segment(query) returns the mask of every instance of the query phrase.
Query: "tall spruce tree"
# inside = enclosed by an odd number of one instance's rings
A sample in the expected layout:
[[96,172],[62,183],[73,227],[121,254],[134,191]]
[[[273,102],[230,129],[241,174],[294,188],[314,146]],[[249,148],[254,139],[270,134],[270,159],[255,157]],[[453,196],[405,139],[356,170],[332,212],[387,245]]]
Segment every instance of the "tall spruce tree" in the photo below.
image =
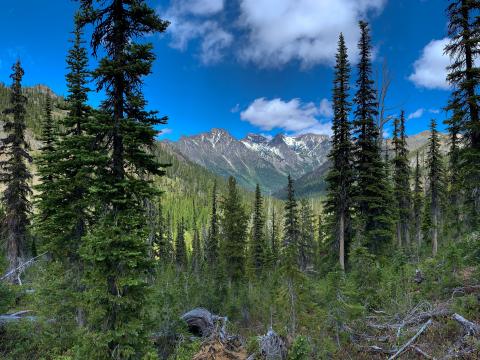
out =
[[169,23],[160,19],[154,10],[143,0],[81,0],[82,24],[93,26],[91,42],[93,55],[104,54],[93,74],[97,84],[97,90],[105,92],[106,98],[102,104],[102,109],[107,115],[108,131],[105,138],[109,156],[108,166],[97,174],[99,187],[97,195],[105,210],[101,219],[85,239],[82,254],[86,264],[85,282],[87,289],[88,313],[87,319],[88,331],[82,357],[94,357],[100,359],[139,359],[151,351],[148,327],[143,319],[146,315],[145,307],[148,287],[147,278],[151,266],[146,241],[146,215],[144,205],[145,200],[157,194],[152,184],[152,175],[163,175],[163,170],[149,150],[154,145],[156,132],[154,126],[165,123],[167,118],[157,118],[157,112],[145,111],[146,101],[142,92],[143,78],[150,74],[155,57],[151,44],[139,39],[145,36],[164,32]]
[[375,254],[379,254],[392,239],[392,222],[391,207],[389,201],[389,191],[378,140],[379,133],[375,120],[377,113],[376,94],[372,78],[371,57],[371,39],[368,24],[364,22],[360,22],[361,37],[359,42],[360,58],[358,65],[358,78],[356,82],[357,90],[354,100],[356,106],[355,110],[354,131],[356,136],[355,161],[354,167],[356,184],[354,201],[365,244],[370,251]]
[[203,259],[201,242],[200,235],[195,219],[194,221],[193,238],[192,243],[192,247],[191,266],[194,273],[198,274],[202,268],[202,259]]
[[271,222],[270,245],[270,253],[271,255],[270,264],[273,268],[277,265],[279,258],[279,233],[278,235],[279,230],[276,216],[275,209],[273,206],[272,209]]
[[265,225],[265,222],[263,206],[263,199],[259,184],[256,185],[253,218],[253,224],[250,249],[250,259],[251,265],[257,275],[261,273],[263,269],[266,265],[268,260],[267,257],[268,252],[267,247],[268,247],[264,229]]
[[298,245],[299,255],[299,261],[300,269],[303,271],[307,270],[313,263],[315,253],[316,253],[314,216],[313,211],[311,205],[307,199],[301,199],[300,203],[299,220],[299,241]]
[[2,158],[0,162],[0,181],[6,186],[1,198],[4,211],[2,229],[2,235],[6,242],[6,251],[8,263],[8,271],[10,275],[7,280],[13,283],[19,282],[19,274],[17,270],[26,255],[26,247],[28,234],[29,218],[31,207],[29,199],[32,192],[28,183],[32,177],[27,167],[27,162],[33,161],[28,151],[29,147],[25,139],[25,132],[26,98],[22,92],[22,80],[24,72],[18,60],[12,67],[13,72],[10,77],[12,81],[10,97],[10,107],[4,110],[5,120],[3,129],[7,135],[1,140],[0,149],[0,154]]
[[209,266],[215,265],[218,260],[219,242],[219,234],[218,213],[217,206],[218,208],[217,199],[217,182],[215,179],[212,190],[211,205],[210,223],[209,232],[206,240],[208,240],[205,245],[205,255],[206,261]]
[[441,212],[441,198],[444,187],[444,182],[443,184],[444,176],[443,157],[440,148],[440,140],[435,119],[432,119],[430,126],[431,134],[429,140],[428,156],[427,160],[428,176],[428,183],[429,187],[428,191],[429,197],[429,207],[431,215],[432,250],[433,256],[437,255],[438,247],[438,241],[439,227]]
[[283,248],[282,255],[283,267],[285,267],[289,270],[295,269],[298,265],[298,250],[299,232],[298,209],[298,204],[295,197],[294,183],[291,175],[288,175],[287,192],[287,198],[285,202],[284,227]]
[[340,34],[336,59],[333,93],[333,103],[334,115],[332,127],[333,132],[332,141],[332,147],[329,154],[329,158],[332,164],[326,178],[328,189],[325,211],[329,217],[330,230],[329,237],[338,256],[341,269],[345,270],[345,261],[351,241],[351,216],[353,175],[352,170],[352,162],[353,158],[351,136],[351,125],[348,119],[351,105],[348,99],[349,93],[350,66],[343,34]]
[[181,269],[186,269],[187,263],[187,252],[185,240],[185,228],[184,219],[182,218],[177,225],[177,230],[175,246],[175,259],[177,267]]
[[400,117],[394,120],[394,130],[393,143],[395,156],[393,160],[394,166],[394,191],[396,202],[396,206],[398,214],[396,227],[397,229],[397,239],[399,247],[408,246],[410,243],[410,239],[409,228],[411,220],[411,200],[410,177],[410,170],[405,129],[405,114],[402,110]]
[[38,169],[41,179],[40,183],[37,187],[38,194],[36,200],[36,204],[38,209],[37,228],[42,240],[44,249],[48,251],[55,260],[65,261],[71,265],[74,261],[76,268],[80,266],[80,257],[78,252],[81,244],[81,238],[87,233],[87,229],[94,221],[94,213],[100,212],[93,189],[95,189],[96,173],[107,165],[107,154],[101,150],[100,136],[105,130],[100,114],[92,110],[87,104],[89,90],[88,86],[89,76],[87,51],[84,46],[83,36],[77,15],[73,35],[72,46],[68,53],[66,61],[69,72],[66,76],[68,92],[67,100],[68,114],[60,123],[62,131],[58,133],[58,138],[54,145],[48,145],[52,141],[46,140],[39,160]]
[[412,226],[417,248],[420,249],[422,245],[422,233],[421,229],[423,216],[424,200],[423,189],[421,176],[421,170],[419,160],[419,154],[417,150],[416,159],[416,163],[414,175],[414,179],[413,200],[412,198],[413,206],[413,226]]
[[449,19],[448,34],[451,42],[446,46],[445,51],[450,57],[452,62],[448,69],[447,81],[454,87],[448,109],[452,111],[452,116],[449,121],[451,135],[458,131],[462,134],[465,144],[461,152],[461,174],[466,192],[466,216],[470,226],[475,228],[480,226],[480,122],[478,89],[480,82],[478,59],[480,52],[480,18],[478,14],[480,7],[480,0],[453,0],[447,8],[447,12]]
[[232,282],[237,282],[243,279],[245,272],[245,258],[247,235],[247,217],[236,182],[235,178],[229,176],[228,183],[228,189],[225,197],[222,202],[222,234],[223,240],[221,246],[221,254],[222,262],[226,276]]

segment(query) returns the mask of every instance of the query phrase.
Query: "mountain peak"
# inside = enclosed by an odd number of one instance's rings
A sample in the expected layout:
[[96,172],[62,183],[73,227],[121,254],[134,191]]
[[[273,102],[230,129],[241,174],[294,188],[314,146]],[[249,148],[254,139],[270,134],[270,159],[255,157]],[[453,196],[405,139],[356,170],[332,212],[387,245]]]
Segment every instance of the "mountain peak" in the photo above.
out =
[[260,134],[250,133],[248,133],[243,140],[243,141],[247,141],[252,143],[261,144],[267,143],[268,141],[267,137],[264,136]]

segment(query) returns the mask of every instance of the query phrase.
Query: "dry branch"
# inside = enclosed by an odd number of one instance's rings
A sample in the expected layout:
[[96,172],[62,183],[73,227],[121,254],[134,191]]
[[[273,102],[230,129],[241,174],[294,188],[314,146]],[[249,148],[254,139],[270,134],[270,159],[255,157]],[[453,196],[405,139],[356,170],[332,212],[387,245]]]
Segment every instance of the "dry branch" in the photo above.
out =
[[412,344],[413,344],[418,337],[432,324],[432,319],[429,319],[420,329],[410,340],[406,343],[392,356],[388,359],[391,360],[396,359],[406,349]]

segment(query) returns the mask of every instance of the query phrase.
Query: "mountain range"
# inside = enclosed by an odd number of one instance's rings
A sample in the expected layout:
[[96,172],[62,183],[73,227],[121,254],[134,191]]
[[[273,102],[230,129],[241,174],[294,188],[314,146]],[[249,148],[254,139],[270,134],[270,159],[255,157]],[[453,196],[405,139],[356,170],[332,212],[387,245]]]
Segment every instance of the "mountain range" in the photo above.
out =
[[[295,181],[297,195],[301,197],[321,195],[325,190],[325,175],[329,168],[328,155],[331,145],[328,135],[308,134],[290,136],[281,133],[272,138],[257,134],[250,133],[244,139],[236,139],[227,130],[215,128],[210,131],[191,136],[183,136],[177,141],[166,140],[162,142],[173,151],[223,177],[234,176],[240,184],[248,189],[253,190],[257,182],[261,186],[264,192],[279,197],[284,198],[287,179],[289,173]],[[424,131],[418,134],[408,137],[407,142],[413,162],[416,151],[421,152],[423,160],[430,132]],[[447,150],[447,139],[445,135],[441,135],[443,152]],[[388,146],[390,141],[386,140]]]

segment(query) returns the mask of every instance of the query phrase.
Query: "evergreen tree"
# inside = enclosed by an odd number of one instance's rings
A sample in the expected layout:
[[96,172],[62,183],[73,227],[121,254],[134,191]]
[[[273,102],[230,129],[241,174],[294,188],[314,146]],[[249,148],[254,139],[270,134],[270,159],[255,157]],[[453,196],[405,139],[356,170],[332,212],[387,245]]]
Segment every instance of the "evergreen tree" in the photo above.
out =
[[268,247],[264,230],[265,222],[263,208],[263,198],[261,192],[260,187],[257,183],[255,194],[255,197],[253,219],[253,224],[250,250],[251,264],[254,270],[257,275],[261,272],[266,265],[267,261],[267,247]]
[[6,251],[8,262],[8,271],[13,273],[7,280],[13,283],[19,282],[19,275],[16,271],[26,255],[26,247],[28,234],[29,218],[31,207],[29,199],[32,192],[28,183],[32,177],[27,167],[27,162],[33,161],[28,152],[29,148],[25,138],[26,125],[25,121],[26,109],[25,111],[26,98],[22,93],[22,80],[24,72],[18,60],[12,67],[13,72],[11,76],[12,82],[10,98],[10,107],[3,112],[6,116],[3,129],[7,135],[0,143],[0,154],[2,158],[0,162],[0,181],[6,186],[1,198],[4,212],[2,228],[3,238],[6,242]]
[[202,267],[202,250],[200,236],[196,223],[196,221],[194,221],[193,237],[192,246],[192,269],[194,273],[198,274],[200,271]]
[[478,15],[480,4],[479,0],[453,0],[447,10],[449,21],[448,33],[450,41],[445,50],[452,60],[447,79],[454,87],[451,98],[447,109],[452,110],[453,115],[449,121],[451,135],[458,131],[463,135],[465,145],[461,153],[461,172],[466,192],[467,210],[466,214],[471,226],[476,227],[480,225],[480,123],[478,86],[480,82],[479,69],[477,60],[480,52],[480,19]]
[[404,111],[402,111],[399,119],[394,119],[394,132],[393,141],[395,157],[393,161],[394,165],[394,190],[398,215],[396,227],[397,227],[397,240],[400,247],[409,245],[410,241],[409,228],[411,216],[411,201],[410,178],[410,169],[408,157],[408,153],[405,130],[405,116]]
[[355,178],[356,182],[355,199],[356,212],[358,216],[362,233],[368,249],[375,254],[379,254],[392,239],[392,228],[391,207],[389,203],[389,190],[385,174],[384,164],[381,157],[378,139],[379,134],[375,120],[377,112],[376,96],[372,77],[371,60],[371,39],[367,23],[360,22],[361,37],[359,42],[360,58],[358,66],[357,92],[354,99],[355,106],[356,104],[354,126],[356,137],[355,162]]
[[166,228],[165,219],[163,213],[163,207],[161,201],[159,201],[157,209],[156,218],[155,231],[152,243],[153,253],[154,257],[158,258],[163,264],[167,258],[166,251],[167,248],[166,243]]
[[207,264],[211,266],[215,265],[218,260],[219,236],[218,214],[217,209],[217,182],[215,179],[212,190],[211,211],[210,226],[206,244],[205,245],[205,255]]
[[432,118],[430,127],[431,133],[429,140],[429,144],[427,164],[429,185],[429,194],[430,196],[429,203],[431,215],[432,245],[432,252],[434,257],[437,253],[438,249],[438,233],[441,211],[441,194],[444,189],[443,182],[444,172],[442,155],[440,149],[440,140],[436,126],[437,126],[436,120]]
[[271,258],[270,263],[273,268],[277,265],[279,258],[279,233],[278,235],[279,230],[278,228],[276,215],[274,206],[273,208],[272,206],[271,226],[270,241],[270,250]]
[[416,158],[416,163],[414,175],[413,205],[413,229],[414,235],[418,249],[422,248],[421,247],[422,236],[421,229],[423,214],[424,201],[421,174],[419,159],[419,154],[417,151]]
[[285,212],[283,246],[283,254],[282,259],[286,268],[290,270],[295,269],[298,265],[298,249],[299,233],[298,210],[298,205],[295,197],[294,182],[290,175],[288,175],[287,194],[287,199],[285,203]]
[[222,233],[223,239],[221,249],[221,255],[225,273],[229,280],[233,282],[237,282],[243,278],[245,273],[245,257],[247,233],[247,217],[237,186],[235,178],[229,176],[227,194],[222,203]]
[[303,199],[300,201],[299,232],[299,259],[300,269],[304,271],[308,269],[312,264],[314,259],[315,249],[315,231],[313,211],[311,206],[307,199]]
[[329,237],[334,245],[335,252],[338,252],[339,261],[341,269],[345,270],[345,258],[349,248],[351,240],[351,216],[350,212],[352,203],[352,155],[351,126],[348,118],[351,106],[348,100],[349,92],[350,65],[348,59],[347,50],[344,39],[343,34],[340,34],[336,59],[335,74],[333,92],[333,103],[334,115],[332,127],[333,132],[332,141],[332,146],[329,156],[332,166],[327,175],[326,180],[328,187],[327,201],[325,205],[326,211],[329,215],[330,231]]
[[462,215],[463,210],[462,206],[464,199],[464,189],[462,183],[461,169],[462,165],[461,158],[460,129],[459,122],[460,124],[462,120],[457,121],[458,113],[455,108],[451,118],[445,121],[448,127],[449,137],[449,143],[448,182],[448,211],[446,227],[447,233],[454,239],[458,239],[461,233],[462,229],[463,216]]
[[149,75],[155,57],[151,44],[137,40],[143,36],[164,32],[168,26],[144,0],[81,0],[82,24],[93,26],[91,44],[94,56],[104,54],[93,74],[97,84],[97,91],[105,91],[106,97],[102,104],[102,109],[108,116],[105,120],[109,127],[105,137],[109,158],[108,166],[98,173],[98,198],[105,210],[97,226],[85,240],[82,252],[86,265],[85,283],[87,287],[88,313],[88,331],[83,357],[87,358],[93,356],[98,359],[137,359],[147,355],[149,351],[149,330],[144,320],[148,286],[147,275],[151,265],[145,240],[149,236],[142,236],[147,222],[144,201],[156,195],[151,175],[163,175],[164,171],[149,150],[154,145],[157,132],[153,127],[166,122],[166,118],[157,118],[157,112],[145,111],[146,101],[142,92],[143,77]]
[[185,269],[187,264],[187,253],[185,239],[185,226],[183,218],[177,223],[177,231],[175,247],[175,258],[176,264],[180,269]]
[[88,225],[94,223],[94,213],[99,212],[96,196],[92,190],[95,189],[96,174],[107,165],[107,154],[101,151],[99,136],[104,130],[100,114],[95,112],[86,104],[89,90],[87,86],[89,80],[87,52],[83,45],[82,33],[77,16],[73,36],[73,43],[66,60],[69,72],[66,76],[68,92],[67,101],[68,115],[60,122],[62,130],[58,135],[57,141],[53,142],[52,121],[48,108],[44,129],[44,145],[38,161],[38,170],[41,181],[37,188],[36,204],[38,208],[37,227],[45,249],[51,254],[54,260],[66,261],[71,265],[80,266],[79,249],[82,237],[86,234]]

